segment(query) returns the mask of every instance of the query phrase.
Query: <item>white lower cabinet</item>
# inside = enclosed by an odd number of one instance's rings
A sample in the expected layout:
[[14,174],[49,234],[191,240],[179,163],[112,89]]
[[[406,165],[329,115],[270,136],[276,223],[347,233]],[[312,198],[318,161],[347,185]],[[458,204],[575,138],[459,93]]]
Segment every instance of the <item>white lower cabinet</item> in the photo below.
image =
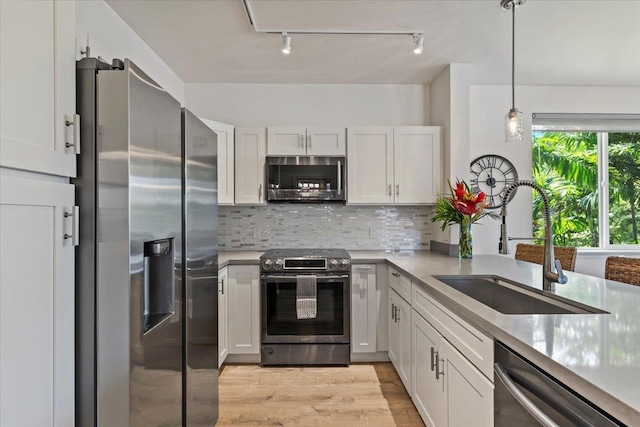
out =
[[352,265],[351,290],[351,351],[354,353],[375,353],[377,349],[378,309],[377,304],[376,273],[376,267],[374,264]]
[[227,265],[228,289],[229,307],[228,323],[229,354],[260,354],[260,273],[258,265]]
[[219,271],[218,278],[218,367],[221,367],[229,353],[229,333],[228,329],[229,323],[228,274],[227,266]]
[[389,313],[390,313],[388,330],[389,338],[388,349],[389,357],[402,381],[407,391],[411,394],[412,389],[411,384],[412,379],[411,366],[411,326],[410,322],[411,316],[411,308],[410,304],[398,295],[393,289],[389,289]]
[[455,427],[476,426],[480,427],[493,425],[493,384],[441,335],[414,309],[412,313],[411,332],[413,348],[413,388],[412,399],[425,424],[430,427],[450,426]]
[[74,261],[75,249],[73,242],[76,231],[74,222],[78,218],[67,214],[74,212],[74,186],[69,184],[0,175],[0,287],[0,426],[74,426],[75,413],[74,404]]
[[413,357],[412,366],[414,390],[412,395],[412,399],[425,424],[430,427],[447,425],[446,410],[445,387],[444,376],[440,375],[436,378],[435,371],[437,350],[442,344],[442,338],[432,326],[413,310],[411,330],[413,349]]

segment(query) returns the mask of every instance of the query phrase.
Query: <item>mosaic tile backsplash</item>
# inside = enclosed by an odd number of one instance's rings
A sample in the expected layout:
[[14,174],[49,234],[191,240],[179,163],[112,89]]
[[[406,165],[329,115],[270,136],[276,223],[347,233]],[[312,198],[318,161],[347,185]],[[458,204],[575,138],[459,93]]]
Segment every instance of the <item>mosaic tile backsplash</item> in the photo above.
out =
[[265,250],[275,248],[343,248],[349,250],[430,250],[432,206],[351,206],[328,204],[272,204],[265,206],[219,206],[219,245],[221,251],[248,250]]

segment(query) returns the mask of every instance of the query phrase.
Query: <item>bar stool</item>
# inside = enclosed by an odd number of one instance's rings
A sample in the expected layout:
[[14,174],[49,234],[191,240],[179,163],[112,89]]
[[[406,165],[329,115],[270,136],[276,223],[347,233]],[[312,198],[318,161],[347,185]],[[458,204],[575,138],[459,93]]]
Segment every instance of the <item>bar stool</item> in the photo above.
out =
[[617,256],[611,256],[606,258],[605,269],[605,279],[613,280],[633,285],[640,286],[640,258],[633,258]]
[[[542,265],[544,256],[544,246],[538,245],[520,243],[516,245],[515,259]],[[562,269],[566,271],[574,271],[577,254],[577,249],[574,247],[568,247],[554,246],[554,252],[555,258],[560,260],[562,265]]]

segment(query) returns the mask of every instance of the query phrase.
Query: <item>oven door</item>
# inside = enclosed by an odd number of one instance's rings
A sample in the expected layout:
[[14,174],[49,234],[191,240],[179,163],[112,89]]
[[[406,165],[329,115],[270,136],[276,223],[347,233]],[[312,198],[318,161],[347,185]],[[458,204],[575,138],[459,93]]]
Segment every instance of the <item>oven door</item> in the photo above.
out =
[[349,290],[350,282],[348,274],[331,274],[323,275],[317,274],[317,314],[315,318],[298,319],[296,308],[297,274],[268,274],[262,276],[261,294],[262,310],[262,343],[350,343],[350,294]]

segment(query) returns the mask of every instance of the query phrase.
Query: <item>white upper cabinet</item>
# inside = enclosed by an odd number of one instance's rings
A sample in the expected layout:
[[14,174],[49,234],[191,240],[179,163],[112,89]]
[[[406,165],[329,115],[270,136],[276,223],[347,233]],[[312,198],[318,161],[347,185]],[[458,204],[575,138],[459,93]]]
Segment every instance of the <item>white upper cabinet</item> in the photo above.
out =
[[434,204],[440,192],[441,168],[440,127],[419,126],[417,127],[353,127],[347,129],[348,175],[348,204]]
[[71,177],[76,176],[76,160],[75,147],[65,145],[77,143],[79,137],[79,123],[75,118],[75,2],[56,0],[25,1],[17,0],[1,0],[0,5],[0,92],[0,166]]
[[440,191],[441,169],[440,140],[440,127],[429,127],[420,126],[416,127],[394,127],[394,168],[395,204],[435,204]]
[[249,204],[254,205],[265,204],[265,190],[264,186],[266,151],[265,128],[261,127],[253,128],[235,128],[235,204]]
[[321,126],[310,127],[300,126],[277,126],[268,128],[268,135],[267,139],[268,143],[267,154],[270,156],[302,156],[306,155],[323,156],[344,156],[346,151],[345,136],[345,127]]
[[382,204],[393,203],[393,127],[351,127],[347,129],[348,138],[347,153],[347,190],[349,204]]
[[234,143],[234,126],[210,120],[200,119],[206,124],[217,134],[218,175],[218,205],[234,205],[234,174],[235,170]]

